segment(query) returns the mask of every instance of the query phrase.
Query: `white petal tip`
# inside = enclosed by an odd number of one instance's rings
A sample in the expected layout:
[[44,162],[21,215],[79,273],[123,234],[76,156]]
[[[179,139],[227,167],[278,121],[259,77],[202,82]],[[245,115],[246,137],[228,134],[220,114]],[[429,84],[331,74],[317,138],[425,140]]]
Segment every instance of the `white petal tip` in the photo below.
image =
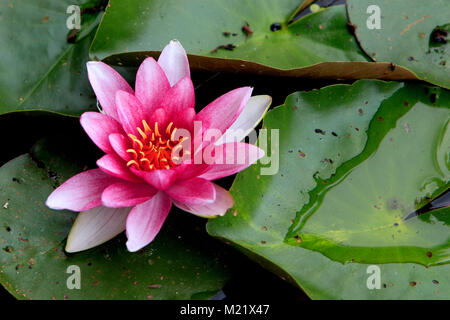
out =
[[127,241],[126,244],[127,248],[129,252],[136,252],[142,248],[142,247],[139,246],[135,243],[133,243],[129,241]]
[[89,69],[97,66],[103,64],[102,62],[98,61],[88,61],[86,64],[86,65],[88,69],[89,71]]
[[257,159],[258,160],[264,157],[265,156],[265,152],[264,150],[259,148],[258,150]]
[[68,253],[73,253],[78,252],[83,250],[77,250],[77,249],[70,246],[68,245],[70,244],[66,244],[65,251]]
[[59,205],[56,201],[53,201],[55,200],[49,197],[45,203],[45,205],[49,208],[53,210],[63,210],[64,208],[60,206]]
[[68,253],[74,253],[83,251],[92,248],[92,246],[86,246],[84,241],[80,238],[74,237],[72,233],[73,227],[72,228],[71,232],[70,232],[66,243],[65,250]]

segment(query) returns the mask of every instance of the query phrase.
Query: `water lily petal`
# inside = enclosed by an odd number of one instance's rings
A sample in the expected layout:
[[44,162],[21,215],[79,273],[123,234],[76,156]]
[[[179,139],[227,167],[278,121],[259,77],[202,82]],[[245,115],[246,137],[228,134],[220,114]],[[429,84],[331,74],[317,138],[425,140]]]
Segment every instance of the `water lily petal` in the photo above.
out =
[[100,206],[90,210],[81,212],[77,217],[73,226],[69,234],[65,250],[72,253],[89,249],[104,243],[113,238],[125,230],[126,224],[126,220],[131,208],[109,208],[102,206]]
[[244,143],[237,142],[233,143],[226,143],[221,145],[223,152],[222,158],[220,160],[221,162],[209,165],[208,169],[198,177],[210,180],[214,180],[231,175],[243,170],[264,156],[264,151],[258,147],[250,144]]
[[119,181],[119,180],[105,173],[99,169],[93,169],[78,174],[70,178],[50,194],[46,202],[47,206],[53,209],[66,209],[74,211],[82,211],[91,209],[101,205],[101,195],[104,189],[110,185]]
[[205,163],[201,163],[199,164],[182,164],[177,167],[176,166],[173,170],[177,171],[177,181],[180,180],[189,180],[200,175],[206,171],[209,167],[209,165]]
[[183,77],[177,84],[170,88],[163,99],[161,107],[165,109],[170,115],[174,114],[175,115],[179,113],[183,110],[189,108],[195,108],[195,99],[194,88],[190,77]]
[[150,119],[149,123],[152,124],[152,129],[155,123],[157,122],[160,129],[165,128],[168,124],[169,117],[168,116],[164,108],[157,108],[152,114],[149,119]]
[[80,121],[81,125],[87,134],[90,138],[100,149],[106,153],[110,153],[114,152],[109,140],[109,135],[113,133],[122,133],[123,131],[121,124],[113,118],[107,115],[96,112],[86,112],[81,115]]
[[176,128],[188,130],[189,132],[193,132],[194,118],[195,120],[196,113],[194,108],[187,108],[182,110],[175,114],[172,114],[171,121],[173,121]]
[[109,135],[109,141],[112,148],[116,154],[124,160],[128,162],[128,161],[132,159],[130,154],[125,151],[130,148],[129,147],[129,140],[130,139],[126,138],[123,134],[115,133]]
[[171,208],[171,201],[167,195],[163,192],[158,192],[154,197],[147,201],[134,207],[127,218],[126,229],[128,240],[126,244],[129,251],[135,252],[149,244],[155,237],[160,230]]
[[231,91],[219,97],[208,105],[197,114],[195,120],[202,122],[202,127],[203,131],[210,129],[217,129],[224,133],[238,117],[250,98],[253,88],[249,87],[243,87]]
[[173,184],[177,179],[177,171],[172,169],[167,170],[163,169],[149,171],[145,171],[137,170],[131,166],[130,168],[131,172],[147,182],[159,190],[165,190]]
[[192,179],[178,182],[173,185],[165,191],[171,198],[178,202],[185,204],[200,205],[214,202],[216,196],[215,193],[215,189],[213,183],[207,180],[199,178]]
[[173,200],[174,205],[175,205],[181,209],[194,214],[202,217],[206,217],[223,216],[227,211],[230,208],[235,204],[231,195],[228,191],[217,185],[213,183],[216,193],[216,197],[214,202],[201,205],[188,205],[175,200]]
[[185,77],[190,77],[190,71],[188,59],[185,51],[180,42],[176,40],[173,40],[164,48],[159,57],[158,62],[164,71],[168,79],[171,86],[173,86],[181,79]]
[[122,76],[116,71],[113,68],[102,62],[91,61],[87,63],[88,77],[92,87],[99,101],[101,106],[106,114],[118,120],[118,117],[116,109],[115,96],[117,91],[122,90],[127,92],[133,95],[133,90]]
[[142,182],[142,180],[140,179],[132,173],[131,173],[129,169],[126,165],[125,161],[118,156],[114,154],[107,154],[95,162],[101,170],[110,175],[118,178],[133,182]]
[[136,75],[135,94],[144,107],[146,114],[151,114],[155,109],[159,107],[166,93],[170,87],[169,82],[163,70],[157,62],[150,56],[143,61],[138,70]]
[[143,128],[142,120],[146,119],[145,117],[146,113],[141,103],[135,96],[124,91],[118,91],[116,94],[116,99],[117,111],[119,119],[126,133],[130,133],[135,135],[139,135],[137,127]]
[[252,96],[248,101],[246,105],[239,116],[236,120],[227,130],[224,134],[215,144],[218,145],[222,144],[226,142],[239,142],[243,140],[258,124],[262,119],[264,115],[269,107],[272,101],[271,97],[267,95],[259,95],[257,96]]
[[102,196],[102,202],[104,206],[109,207],[117,208],[124,207],[130,207],[144,202],[148,200],[156,194],[158,190],[154,188],[148,184],[144,183],[119,182],[113,184],[109,186],[103,191]]

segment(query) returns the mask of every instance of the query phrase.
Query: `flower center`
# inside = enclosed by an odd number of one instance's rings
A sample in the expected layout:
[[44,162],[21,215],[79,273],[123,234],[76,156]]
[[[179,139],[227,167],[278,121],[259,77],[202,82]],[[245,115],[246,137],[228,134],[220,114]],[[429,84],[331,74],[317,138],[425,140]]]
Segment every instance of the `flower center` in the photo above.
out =
[[173,122],[170,122],[167,126],[164,131],[161,132],[157,122],[154,123],[154,128],[150,128],[146,121],[142,120],[143,128],[137,127],[140,137],[137,137],[132,134],[128,134],[133,146],[132,149],[125,150],[134,158],[127,163],[128,167],[134,166],[138,170],[148,171],[160,169],[165,169],[167,170],[178,165],[177,162],[181,159],[177,156],[172,156],[173,151],[179,152],[177,153],[182,155],[182,143],[185,138],[183,137],[175,141],[175,135],[177,128],[173,128]]

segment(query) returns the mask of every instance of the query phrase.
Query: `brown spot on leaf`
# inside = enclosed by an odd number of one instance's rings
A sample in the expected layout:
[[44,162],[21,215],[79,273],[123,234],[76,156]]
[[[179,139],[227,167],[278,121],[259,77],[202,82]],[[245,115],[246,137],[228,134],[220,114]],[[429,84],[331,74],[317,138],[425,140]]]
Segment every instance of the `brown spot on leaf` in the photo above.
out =
[[73,29],[67,36],[66,41],[69,43],[75,43],[76,37],[77,35],[79,30],[77,29]]
[[325,135],[325,131],[324,131],[320,129],[315,129],[315,133],[316,133],[320,134]]
[[249,23],[247,21],[244,26],[240,29],[246,34],[246,38],[248,38],[252,33],[253,35],[253,31],[250,27]]
[[356,25],[349,22],[347,22],[347,29],[349,32],[350,33],[353,35],[354,35],[357,28],[357,26]]
[[229,51],[233,51],[236,47],[236,46],[230,43],[231,44],[221,45],[217,46],[215,49],[211,50],[211,53],[214,53],[221,49],[227,50]]

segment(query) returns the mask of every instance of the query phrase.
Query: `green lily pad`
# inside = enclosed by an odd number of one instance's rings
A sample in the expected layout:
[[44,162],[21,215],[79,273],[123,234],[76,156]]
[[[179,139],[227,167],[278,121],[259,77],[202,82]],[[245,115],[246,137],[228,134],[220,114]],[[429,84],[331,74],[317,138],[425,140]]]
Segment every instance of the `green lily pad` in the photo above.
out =
[[21,1],[0,1],[0,40],[2,44],[0,64],[0,114],[16,111],[27,110],[43,110],[56,112],[67,115],[79,115],[84,111],[96,108],[96,99],[88,80],[85,64],[89,60],[88,49],[95,34],[96,28],[102,15],[102,11],[87,11],[81,15],[82,24],[77,36],[73,39],[74,43],[69,43],[67,39],[70,31],[65,24],[70,15],[65,12],[70,5],[78,5],[83,9],[92,7],[103,1],[91,1],[85,5],[83,0],[71,1],[31,0]]
[[[411,213],[448,189],[450,174],[448,124],[450,113],[450,95],[446,90],[413,84],[393,83],[370,80],[361,80],[352,85],[335,85],[308,92],[300,92],[290,95],[283,106],[278,107],[268,113],[262,126],[268,129],[279,129],[279,171],[274,175],[261,175],[261,163],[238,175],[231,189],[235,202],[234,213],[208,222],[208,233],[230,242],[282,276],[301,287],[313,299],[449,299],[450,293],[447,285],[449,272],[449,208],[433,211],[406,219]],[[381,288],[372,290],[367,287],[367,268],[373,264],[379,266],[381,273]]]
[[[446,31],[440,36],[436,29],[450,23],[450,1],[440,0],[430,2],[417,0],[394,1],[384,0],[371,1],[349,0],[347,4],[349,18],[352,24],[356,26],[355,34],[363,50],[377,62],[391,62],[409,69],[421,79],[446,88],[450,88],[450,64],[449,57],[450,49],[445,36],[449,33]],[[377,5],[380,10],[380,29],[368,29],[367,20],[373,13],[367,13],[367,8],[371,5]]]
[[[53,145],[47,142],[41,142],[34,147],[31,154],[24,154],[0,167],[0,283],[17,299],[208,299],[220,290],[229,277],[228,269],[222,258],[223,248],[219,248],[204,231],[204,220],[173,210],[155,241],[144,249],[136,253],[127,252],[125,244],[126,240],[124,234],[96,248],[75,254],[64,253],[65,240],[76,216],[74,212],[49,210],[44,203],[50,192],[60,183],[82,169],[83,161],[74,161],[74,155],[60,156],[61,145]],[[69,266],[79,266],[81,278],[81,289],[68,289],[67,282],[73,274]]]
[[90,50],[91,57],[118,65],[137,65],[148,55],[157,55],[169,41],[175,38],[181,41],[189,56],[191,66],[196,69],[231,72],[243,72],[306,77],[352,79],[364,77],[405,78],[414,78],[411,73],[400,68],[393,70],[386,64],[367,63],[370,59],[360,49],[353,35],[348,31],[345,6],[334,6],[288,24],[291,15],[299,5],[298,0],[282,0],[278,1],[262,0],[241,1],[237,0],[217,0],[206,3],[202,0],[143,0],[138,2],[126,0],[111,0]]

